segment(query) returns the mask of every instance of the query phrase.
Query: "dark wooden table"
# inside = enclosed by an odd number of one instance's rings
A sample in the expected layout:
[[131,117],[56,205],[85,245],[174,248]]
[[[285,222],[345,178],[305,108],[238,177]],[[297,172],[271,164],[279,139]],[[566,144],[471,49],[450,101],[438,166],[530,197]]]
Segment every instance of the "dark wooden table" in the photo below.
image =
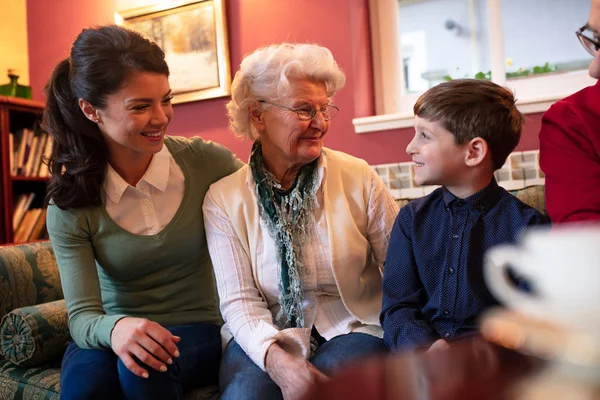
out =
[[490,342],[481,336],[477,336],[458,342],[449,348],[432,352],[413,352],[369,359],[346,369],[333,376],[331,380],[315,385],[307,397],[309,399],[337,400],[360,399],[457,400],[482,399],[486,400],[507,399],[524,399],[528,400],[549,399],[581,400],[600,399],[600,391],[597,383],[577,380],[577,374],[569,376],[549,366],[549,362]]

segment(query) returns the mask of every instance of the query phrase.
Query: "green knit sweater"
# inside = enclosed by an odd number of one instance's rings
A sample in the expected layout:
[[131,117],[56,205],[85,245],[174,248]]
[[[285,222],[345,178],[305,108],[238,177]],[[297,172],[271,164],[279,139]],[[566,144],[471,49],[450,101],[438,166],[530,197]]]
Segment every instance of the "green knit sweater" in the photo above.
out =
[[47,221],[48,230],[57,260],[69,315],[69,325],[72,338],[82,348],[109,348],[112,329],[117,321],[126,316],[146,318],[165,326],[180,325],[201,322],[220,323],[211,262],[207,248],[202,211],[204,196],[212,183],[240,168],[242,164],[231,152],[220,145],[197,138],[193,139],[166,137],[165,144],[185,175],[185,187],[182,203],[170,223],[159,234],[148,236],[135,235],[119,227],[108,215],[104,206],[70,210],[62,210],[53,205],[48,206]]

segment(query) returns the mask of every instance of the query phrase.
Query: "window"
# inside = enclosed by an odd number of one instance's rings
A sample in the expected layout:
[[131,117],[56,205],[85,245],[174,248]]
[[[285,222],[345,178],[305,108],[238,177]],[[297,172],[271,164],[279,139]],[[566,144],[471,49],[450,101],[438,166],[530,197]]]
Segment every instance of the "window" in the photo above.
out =
[[590,60],[589,56],[573,39],[575,30],[587,21],[590,5],[590,0],[569,0],[568,6],[563,0],[540,0],[525,2],[518,0],[501,0],[500,5],[504,43],[504,52],[509,62],[506,68],[506,75],[508,79],[521,77],[530,74],[542,74],[554,71],[559,72],[565,72],[577,70],[587,70]]
[[444,81],[448,78],[474,77],[478,72],[490,68],[489,59],[486,52],[482,52],[482,48],[490,46],[485,40],[487,34],[483,16],[487,13],[485,2],[478,2],[467,0],[432,0],[428,1],[399,1],[400,52],[403,56],[406,51],[413,51],[419,61],[409,76],[405,76],[408,86],[408,91],[403,94],[421,93],[433,86]]
[[354,119],[356,132],[412,126],[412,106],[421,93],[444,80],[468,77],[491,80],[514,90],[521,112],[543,112],[555,101],[595,82],[586,73],[591,58],[578,42],[574,32],[588,19],[590,0],[429,0],[370,0],[376,106],[377,116]]

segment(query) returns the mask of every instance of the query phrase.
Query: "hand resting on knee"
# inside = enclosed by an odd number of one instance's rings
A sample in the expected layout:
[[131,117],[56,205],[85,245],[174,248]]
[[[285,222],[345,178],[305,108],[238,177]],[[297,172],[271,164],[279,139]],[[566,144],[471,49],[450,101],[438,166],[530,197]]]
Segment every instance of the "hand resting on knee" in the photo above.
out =
[[111,346],[116,355],[120,358],[125,366],[133,373],[138,376],[145,378],[149,376],[148,371],[143,368],[134,360],[133,355],[139,360],[157,371],[166,372],[167,368],[165,364],[173,364],[172,358],[180,356],[176,345],[180,340],[180,338],[171,334],[168,330],[157,323],[142,318],[126,317],[116,323],[111,334]]

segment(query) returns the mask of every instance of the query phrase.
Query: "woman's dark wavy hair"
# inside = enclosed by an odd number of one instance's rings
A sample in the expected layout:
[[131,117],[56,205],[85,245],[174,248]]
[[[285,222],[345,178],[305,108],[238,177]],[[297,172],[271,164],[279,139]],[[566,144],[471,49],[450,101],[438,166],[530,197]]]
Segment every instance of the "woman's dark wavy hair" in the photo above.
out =
[[83,30],[72,45],[69,58],[63,60],[55,68],[45,88],[46,102],[43,118],[43,127],[53,137],[53,146],[51,155],[48,161],[51,176],[45,200],[51,201],[62,209],[74,209],[102,205],[102,190],[108,159],[108,148],[98,126],[84,115],[78,104],[78,99],[84,99],[98,109],[105,109],[107,102],[107,96],[119,90],[133,72],[151,72],[168,76],[169,72],[164,53],[157,44],[130,30],[120,26],[108,25]]

